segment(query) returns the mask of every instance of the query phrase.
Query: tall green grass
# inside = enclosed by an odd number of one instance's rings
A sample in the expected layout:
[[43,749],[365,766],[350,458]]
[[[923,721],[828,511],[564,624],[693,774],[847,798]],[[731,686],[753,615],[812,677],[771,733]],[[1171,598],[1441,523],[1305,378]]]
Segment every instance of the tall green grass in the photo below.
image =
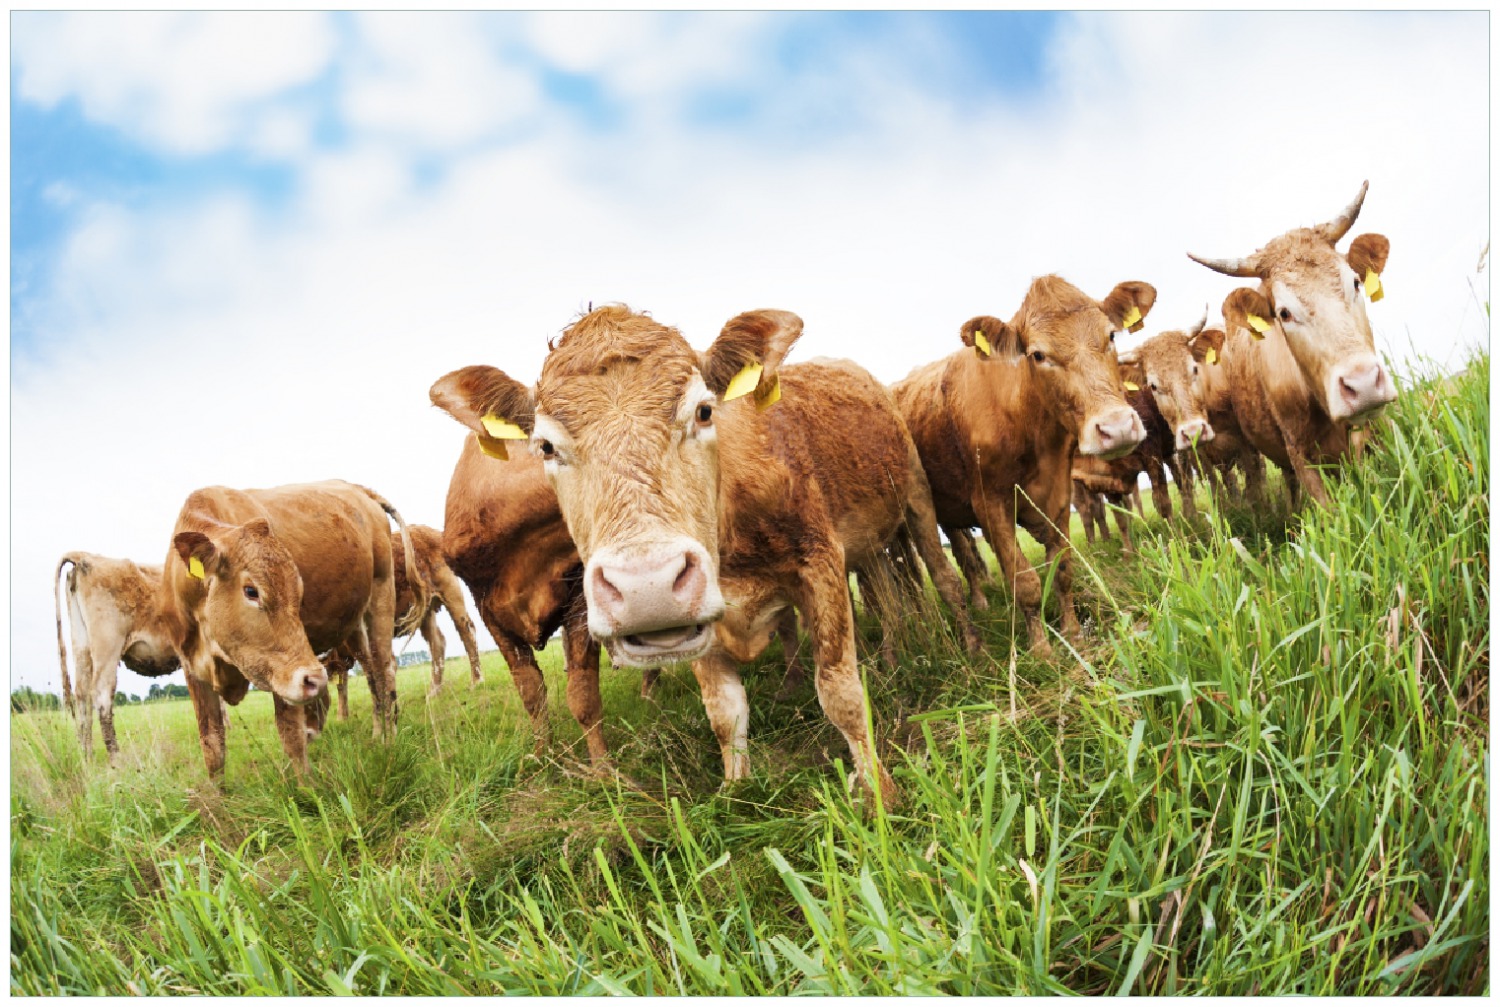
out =
[[53,713],[12,718],[12,991],[18,993],[1196,993],[1478,993],[1488,989],[1488,357],[1443,386],[1408,385],[1363,462],[1332,479],[1329,511],[1206,507],[1199,524],[1141,522],[1138,559],[1122,560],[1114,542],[1079,547],[1076,591],[1092,639],[1050,663],[1028,658],[1004,592],[980,620],[990,645],[986,659],[966,658],[937,607],[903,620],[901,668],[874,661],[879,628],[861,621],[871,705],[906,803],[882,815],[846,793],[843,741],[821,716],[811,685],[782,702],[777,648],[750,674],[753,780],[719,791],[719,755],[687,669],[665,673],[654,700],[640,699],[636,674],[606,671],[606,729],[624,778],[592,777],[566,705],[555,649],[545,656],[559,749],[538,762],[505,669],[490,655],[482,689],[452,680],[435,702],[424,702],[425,668],[402,672],[403,724],[393,743],[371,742],[368,695],[353,685],[354,717],[314,742],[308,779],[286,772],[263,695],[234,710],[224,787],[206,784],[187,703],[120,709],[121,767],[83,766],[71,726]]

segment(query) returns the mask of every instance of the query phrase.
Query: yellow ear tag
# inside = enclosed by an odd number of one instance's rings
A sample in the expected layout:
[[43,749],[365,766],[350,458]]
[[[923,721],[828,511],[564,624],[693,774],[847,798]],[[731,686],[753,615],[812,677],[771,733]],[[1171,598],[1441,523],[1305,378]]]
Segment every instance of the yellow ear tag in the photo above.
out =
[[1122,326],[1131,332],[1139,331],[1143,324],[1143,318],[1137,305],[1132,304],[1129,308],[1121,322]]
[[1218,356],[1215,349],[1213,347],[1209,347],[1205,355],[1205,359],[1208,364],[1212,365],[1218,363]]
[[982,356],[988,356],[992,355],[992,350],[990,344],[982,331],[976,330],[973,335],[975,348]]
[[476,432],[475,436],[481,450],[487,456],[503,461],[508,460],[508,452],[503,441],[488,436],[482,433]]
[[[740,370],[730,381],[722,397],[722,401],[730,401],[751,393],[758,386],[763,367],[759,362],[752,362]],[[779,397],[779,383],[776,395]]]
[[526,440],[528,435],[517,425],[491,414],[481,417],[481,423],[488,435],[493,438],[501,440]]
[[1136,384],[1129,381],[1124,381],[1124,387],[1129,391],[1139,391],[1140,387]]
[[1252,334],[1257,340],[1264,339],[1264,334],[1270,330],[1270,325],[1266,320],[1256,315],[1250,314],[1246,316],[1246,321],[1252,331]]
[[1382,299],[1384,295],[1383,287],[1380,280],[1379,274],[1372,269],[1367,269],[1364,283],[1367,294],[1371,302],[1376,302]]
[[778,377],[773,377],[771,384],[764,394],[757,391],[754,397],[758,410],[763,411],[769,408],[781,399],[781,391]]
[[202,580],[205,576],[204,568],[200,560],[195,556],[190,556],[188,562],[188,571],[191,577]]

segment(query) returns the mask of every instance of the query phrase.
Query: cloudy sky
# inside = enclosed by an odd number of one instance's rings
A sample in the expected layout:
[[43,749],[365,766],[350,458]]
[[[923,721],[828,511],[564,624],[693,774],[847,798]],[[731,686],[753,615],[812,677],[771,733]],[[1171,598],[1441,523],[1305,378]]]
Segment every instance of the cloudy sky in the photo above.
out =
[[[1099,298],[1122,279],[1148,279],[1160,292],[1142,337],[1216,311],[1233,284],[1183,255],[1242,256],[1287,229],[1330,219],[1370,180],[1361,229],[1391,238],[1385,300],[1370,309],[1379,344],[1400,369],[1416,353],[1454,369],[1487,338],[1488,273],[1475,270],[1488,237],[1488,14],[906,14],[22,13],[11,14],[11,685],[58,689],[50,585],[56,558],[73,548],[160,563],[183,497],[203,484],[255,487],[340,476],[379,489],[412,521],[437,525],[464,432],[427,403],[431,381],[456,366],[489,362],[531,381],[550,338],[590,303],[622,301],[677,326],[700,347],[736,312],[768,306],[798,311],[807,331],[792,359],[848,355],[888,382],[957,347],[957,324],[979,312],[1009,317],[1033,276],[1056,271]],[[143,693],[147,683],[122,671],[122,689]]]

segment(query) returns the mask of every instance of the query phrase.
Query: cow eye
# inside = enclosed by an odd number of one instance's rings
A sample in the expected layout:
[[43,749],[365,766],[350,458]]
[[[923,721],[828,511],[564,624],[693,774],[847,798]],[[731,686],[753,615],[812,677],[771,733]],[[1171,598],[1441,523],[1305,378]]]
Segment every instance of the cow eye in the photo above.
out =
[[1153,381],[1148,383],[1150,389],[1153,393],[1158,391],[1158,387],[1156,382]]
[[545,460],[551,460],[555,458],[556,452],[554,445],[550,441],[542,440],[538,444],[538,450]]
[[696,414],[696,419],[699,424],[705,426],[711,423],[713,414],[713,408],[711,403],[702,403],[697,407]]
[[258,604],[260,600],[260,595],[256,587],[252,585],[245,585],[242,590],[245,598],[252,603]]
[[1289,322],[1293,320],[1293,316],[1289,309],[1283,306],[1279,311],[1278,316],[1283,322]]
[[1044,363],[1046,359],[1045,354],[1039,350],[1031,352],[1031,358],[1038,364]]
[[1360,279],[1356,276],[1354,279],[1354,289],[1357,293],[1361,289],[1362,283]]

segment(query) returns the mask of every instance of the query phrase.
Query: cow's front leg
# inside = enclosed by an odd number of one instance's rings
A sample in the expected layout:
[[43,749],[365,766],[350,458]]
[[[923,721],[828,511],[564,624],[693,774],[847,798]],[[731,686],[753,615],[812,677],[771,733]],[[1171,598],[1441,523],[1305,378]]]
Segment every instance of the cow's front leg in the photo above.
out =
[[988,611],[989,603],[982,589],[989,579],[989,572],[978,549],[977,544],[967,528],[953,527],[943,527],[943,532],[949,539],[953,556],[968,585],[970,607],[976,611]]
[[567,679],[566,697],[569,708],[582,730],[592,766],[596,769],[605,769],[609,764],[609,753],[603,732],[602,702],[599,683],[600,667],[600,644],[588,633],[586,608],[580,599],[563,623],[563,638]]
[[224,773],[226,721],[223,704],[212,685],[202,681],[189,670],[185,675],[190,696],[198,724],[200,741],[208,774],[211,779],[221,778]]
[[726,783],[749,777],[748,736],[749,707],[737,662],[720,647],[716,646],[692,664],[710,724],[720,744]]
[[307,740],[307,725],[306,712],[302,706],[290,704],[273,693],[273,701],[276,725],[283,749],[295,769],[300,773],[305,773],[308,767],[306,754]]
[[1036,657],[1051,658],[1052,652],[1041,616],[1041,579],[1021,550],[1017,541],[1014,511],[987,497],[975,508],[984,536],[996,553],[1004,578],[1012,590],[1015,603],[1021,608],[1027,631],[1029,648]]
[[798,606],[807,625],[814,657],[816,689],[824,713],[843,735],[851,751],[858,778],[868,792],[877,789],[885,808],[895,807],[900,797],[893,781],[877,756],[875,741],[867,727],[870,721],[867,700],[860,678],[856,656],[852,609],[849,602],[842,550],[835,546],[822,555],[811,556],[803,569]]
[[[1070,537],[1067,533],[1070,517],[1068,504],[1064,503],[1060,509],[1053,514],[1042,538],[1046,551],[1047,560],[1053,567],[1053,587],[1059,601],[1061,631],[1065,637],[1076,644],[1083,640],[1082,628],[1076,614],[1072,593],[1073,574]],[[1126,548],[1130,547],[1126,526],[1127,515],[1117,510],[1117,518],[1121,525],[1122,535],[1126,535]]]

